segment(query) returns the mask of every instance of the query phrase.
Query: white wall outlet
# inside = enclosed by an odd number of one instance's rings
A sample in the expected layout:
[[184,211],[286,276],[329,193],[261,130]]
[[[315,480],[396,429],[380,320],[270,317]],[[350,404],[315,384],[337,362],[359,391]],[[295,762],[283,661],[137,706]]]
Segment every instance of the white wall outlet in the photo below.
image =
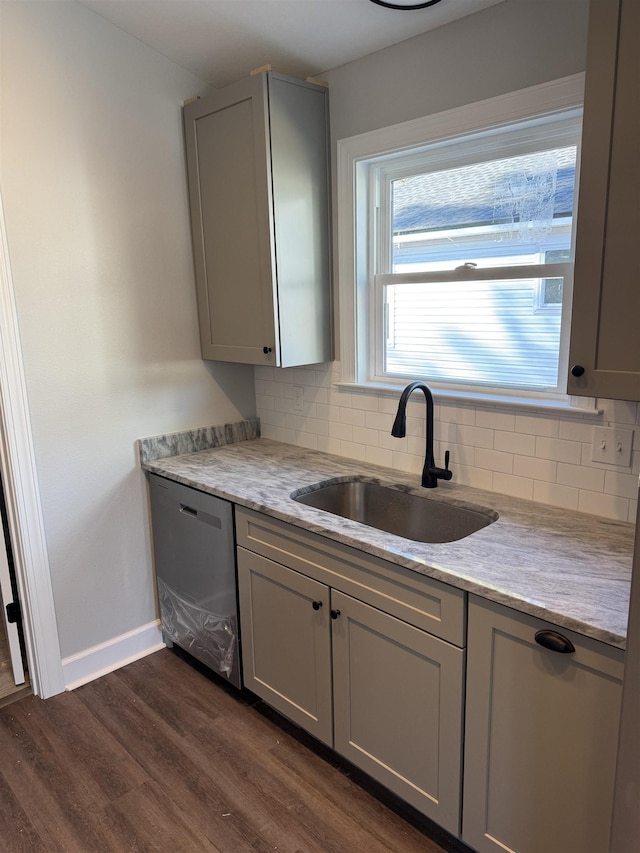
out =
[[304,390],[303,386],[293,386],[293,410],[295,411],[302,412],[304,409]]
[[626,429],[595,427],[593,431],[592,450],[592,461],[610,464],[625,467],[630,467],[634,431]]

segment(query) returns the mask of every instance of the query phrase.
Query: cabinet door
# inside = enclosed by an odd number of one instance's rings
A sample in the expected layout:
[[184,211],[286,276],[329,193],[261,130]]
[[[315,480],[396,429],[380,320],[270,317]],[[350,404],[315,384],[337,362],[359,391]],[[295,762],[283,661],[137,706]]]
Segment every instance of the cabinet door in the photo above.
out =
[[[640,125],[640,101],[637,90],[640,73],[640,54],[637,47],[640,36],[640,4],[635,0],[591,0],[578,215],[568,390],[570,394],[640,401],[640,348],[638,344],[638,319],[640,315],[640,289],[637,283],[637,218],[640,181],[640,159],[637,154],[637,138]],[[574,366],[585,370],[577,378],[570,373]]]
[[574,643],[575,653],[564,654],[541,647],[535,640],[536,633],[554,626],[471,596],[469,607],[467,693],[465,738],[463,840],[480,853],[491,851],[519,853],[604,853],[608,852],[621,692],[623,652],[557,628]]
[[[202,352],[203,358],[254,364],[275,364],[277,354],[274,321],[271,245],[271,212],[266,81],[263,75],[249,78],[185,106],[184,119],[193,244]],[[264,347],[272,351],[263,354]]]
[[184,107],[184,118],[193,246],[203,358],[284,367],[323,362],[331,358],[328,111],[326,88],[270,72],[248,78]]
[[332,590],[332,614],[339,614],[332,624],[334,672],[334,741],[336,750],[413,806],[455,835],[459,834],[461,740],[464,652],[448,643],[348,596]]
[[258,555],[238,547],[238,576],[244,685],[263,698],[273,707],[326,744],[332,746],[331,650],[329,622],[329,591],[328,587]]
[[277,278],[280,366],[284,367],[328,361],[331,357],[329,198],[328,108],[326,89],[271,73],[269,77],[269,103],[275,246],[277,254]]

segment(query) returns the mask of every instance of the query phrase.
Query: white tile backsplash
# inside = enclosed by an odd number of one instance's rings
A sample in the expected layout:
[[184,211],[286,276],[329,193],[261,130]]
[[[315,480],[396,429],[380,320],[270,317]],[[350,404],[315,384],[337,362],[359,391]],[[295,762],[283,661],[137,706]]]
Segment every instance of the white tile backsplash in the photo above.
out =
[[493,449],[494,431],[486,428],[482,428],[466,425],[459,425],[456,431],[458,443],[463,444],[467,444],[476,447],[482,447],[489,449]]
[[579,442],[565,440],[538,436],[536,439],[536,456],[540,458],[576,464],[580,464],[582,447]]
[[577,421],[570,419],[560,421],[559,428],[559,438],[574,441],[587,443],[591,444],[593,427],[594,425],[592,421]]
[[365,426],[365,411],[351,407],[341,407],[339,414],[340,422],[350,424],[354,426],[363,427]]
[[617,400],[601,400],[600,404],[604,411],[604,420],[608,423],[614,423],[620,425],[632,425],[638,423],[638,404],[634,402],[621,401]]
[[493,475],[493,490],[515,497],[531,500],[533,499],[533,488],[534,480],[498,472]]
[[517,414],[515,420],[515,431],[519,433],[528,434],[538,436],[557,437],[559,434],[559,424],[554,417],[546,413],[537,415],[523,414]]
[[484,468],[497,472],[510,474],[513,470],[513,465],[514,459],[513,454],[478,447],[475,451],[475,464],[477,467]]
[[514,462],[513,473],[518,476],[525,477],[535,481],[556,482],[557,474],[557,463],[554,461],[542,459],[536,457],[520,456],[514,456]]
[[514,431],[515,427],[515,415],[512,413],[498,412],[500,411],[493,412],[489,410],[479,410],[476,414],[476,425],[480,427],[487,427],[496,430]]
[[[640,434],[635,437],[631,468],[594,463],[590,458],[593,426],[640,427],[640,407],[636,403],[608,400],[597,401],[602,414],[590,416],[543,410],[530,410],[438,399],[435,393],[435,452],[437,464],[444,465],[444,450],[450,449],[454,480],[475,487],[623,521],[635,521],[638,475],[640,468]],[[399,395],[357,392],[336,387],[340,369],[336,363],[302,368],[281,369],[260,366],[255,368],[257,412],[264,437],[386,466],[401,472],[421,473],[424,459],[424,402],[420,394],[413,395],[407,410],[407,438],[397,440],[390,435]],[[293,385],[303,386],[303,412],[293,411]]]
[[548,482],[534,481],[533,500],[571,510],[578,510],[579,490],[575,488]]
[[494,433],[494,446],[496,450],[519,455],[535,456],[535,436],[531,435],[513,432],[504,432],[497,429]]
[[622,496],[633,500],[637,500],[638,490],[638,476],[634,474],[626,474],[615,471],[605,471],[604,492],[608,494]]
[[557,482],[564,485],[567,485],[596,492],[600,492],[604,491],[605,479],[605,472],[601,470],[562,462],[559,462],[557,468]]
[[613,519],[627,519],[629,503],[628,499],[612,495],[607,495],[589,491],[580,490],[578,508],[580,511]]
[[391,450],[378,447],[368,446],[365,447],[366,455],[366,461],[370,463],[387,467],[391,467],[393,463],[393,455]]
[[390,413],[367,411],[365,415],[365,424],[367,428],[383,431],[387,433],[390,433],[393,422],[394,416]]

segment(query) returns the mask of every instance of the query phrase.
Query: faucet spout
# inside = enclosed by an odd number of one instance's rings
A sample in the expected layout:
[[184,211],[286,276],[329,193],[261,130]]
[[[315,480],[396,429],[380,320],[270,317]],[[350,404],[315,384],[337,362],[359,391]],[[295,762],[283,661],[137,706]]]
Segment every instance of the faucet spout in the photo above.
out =
[[396,415],[391,432],[392,436],[401,438],[406,436],[406,409],[409,398],[413,391],[419,389],[424,393],[426,405],[426,439],[425,458],[421,483],[424,488],[435,488],[438,484],[438,479],[451,480],[452,474],[448,467],[449,451],[445,453],[445,468],[440,468],[435,465],[433,446],[434,424],[434,406],[432,393],[428,386],[422,381],[414,381],[405,387],[400,398]]

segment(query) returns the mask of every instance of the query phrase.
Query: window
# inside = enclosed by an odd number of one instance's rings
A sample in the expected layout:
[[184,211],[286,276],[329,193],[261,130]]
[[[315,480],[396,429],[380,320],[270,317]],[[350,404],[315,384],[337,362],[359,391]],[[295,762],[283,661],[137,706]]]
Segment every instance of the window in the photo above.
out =
[[418,376],[437,388],[479,395],[564,398],[573,261],[573,232],[581,111],[574,85],[565,108],[558,109],[557,98],[547,112],[538,105],[528,114],[525,96],[521,117],[497,123],[491,110],[467,108],[455,112],[448,130],[447,115],[437,117],[435,132],[418,143],[352,158],[354,196],[351,215],[355,279],[352,285],[354,339],[345,338],[354,353],[351,380],[360,384],[399,385]]

